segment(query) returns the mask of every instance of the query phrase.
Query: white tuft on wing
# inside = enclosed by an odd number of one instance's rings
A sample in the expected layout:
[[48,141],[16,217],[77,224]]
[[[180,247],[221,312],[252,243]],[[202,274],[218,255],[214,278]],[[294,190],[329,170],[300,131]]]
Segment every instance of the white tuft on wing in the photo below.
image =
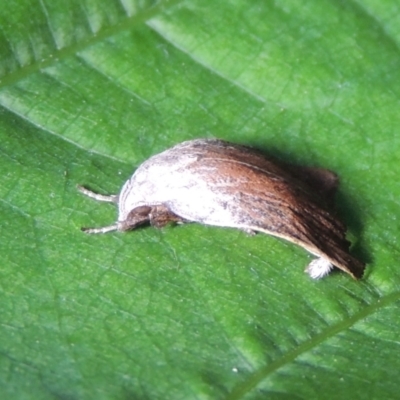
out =
[[306,272],[310,275],[310,277],[314,279],[318,279],[322,278],[330,273],[334,266],[333,265],[330,261],[325,258],[318,258],[314,260],[307,266],[307,267],[305,271]]

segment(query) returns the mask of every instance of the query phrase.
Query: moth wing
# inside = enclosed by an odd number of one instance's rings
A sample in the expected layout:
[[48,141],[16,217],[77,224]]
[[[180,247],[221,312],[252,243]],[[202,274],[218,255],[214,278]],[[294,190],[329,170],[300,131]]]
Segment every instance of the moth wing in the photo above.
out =
[[[365,265],[349,254],[349,242],[345,239],[346,228],[342,222],[328,210],[327,205],[331,203],[338,185],[337,175],[328,170],[315,168],[300,168],[296,171],[293,167],[288,167],[268,159],[263,155],[245,147],[217,142],[213,147],[208,146],[207,154],[200,154],[192,169],[199,181],[208,183],[206,190],[216,194],[212,200],[214,207],[213,214],[199,222],[217,225],[238,227],[242,229],[261,231],[290,241],[303,247],[315,255],[327,259],[334,265],[356,278],[361,278]],[[219,220],[219,216],[224,216],[223,221]]]

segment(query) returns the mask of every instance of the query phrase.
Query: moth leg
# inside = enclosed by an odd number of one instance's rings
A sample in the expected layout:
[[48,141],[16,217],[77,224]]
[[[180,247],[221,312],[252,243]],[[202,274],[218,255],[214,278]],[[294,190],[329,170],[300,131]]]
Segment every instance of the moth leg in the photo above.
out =
[[172,212],[165,206],[161,205],[157,206],[153,206],[151,211],[149,215],[150,224],[155,227],[161,228],[172,222],[175,223],[182,223],[186,222],[185,220]]
[[80,229],[86,233],[92,234],[105,233],[113,231],[126,231],[134,229],[138,226],[143,224],[149,221],[149,215],[152,207],[144,206],[139,206],[131,211],[128,215],[127,219],[123,221],[119,221],[114,224],[105,227],[93,228],[82,228]]
[[77,185],[77,189],[82,193],[85,195],[98,201],[108,202],[113,203],[117,203],[118,201],[118,196],[116,195],[102,195],[89,190],[81,185]]
[[[116,203],[118,202],[118,195],[113,195],[107,196],[95,193],[80,185],[77,185],[77,189],[82,193],[87,196],[96,200],[105,202]],[[116,222],[115,224],[103,227],[96,228],[92,228],[82,227],[81,230],[86,233],[90,234],[94,234],[105,233],[118,230],[118,225]]]
[[112,225],[103,227],[95,228],[90,228],[82,227],[81,230],[86,233],[91,234],[100,234],[118,230],[118,224],[114,224]]
[[257,232],[251,229],[245,228],[240,228],[240,230],[250,236],[255,236]]
[[328,259],[324,258],[321,257],[314,260],[309,264],[305,270],[310,276],[311,278],[315,279],[319,279],[325,276],[330,273],[330,272],[334,267],[334,266]]

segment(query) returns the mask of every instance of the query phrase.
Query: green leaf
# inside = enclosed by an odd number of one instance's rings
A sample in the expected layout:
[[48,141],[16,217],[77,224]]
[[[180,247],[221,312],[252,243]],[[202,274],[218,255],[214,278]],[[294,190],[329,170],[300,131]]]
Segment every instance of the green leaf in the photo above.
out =
[[[69,398],[74,399],[223,399],[306,399],[369,398],[382,399],[398,397],[400,272],[398,243],[400,188],[398,182],[400,67],[400,6],[396,1],[360,0],[354,2],[319,0],[298,1],[124,0],[22,0],[5,2],[0,9],[0,201],[2,262],[0,268],[0,385],[4,398],[33,399]],[[320,281],[313,281],[302,271],[312,257],[294,245],[260,234],[252,238],[237,230],[190,224],[158,230],[149,227],[123,234],[83,235],[80,226],[104,226],[116,220],[116,212],[110,205],[98,204],[76,192],[77,183],[103,193],[116,193],[144,159],[179,142],[196,137],[217,137],[257,147],[288,162],[330,168],[342,178],[337,203],[340,215],[347,224],[355,255],[369,264],[363,279],[357,282],[339,271]]]

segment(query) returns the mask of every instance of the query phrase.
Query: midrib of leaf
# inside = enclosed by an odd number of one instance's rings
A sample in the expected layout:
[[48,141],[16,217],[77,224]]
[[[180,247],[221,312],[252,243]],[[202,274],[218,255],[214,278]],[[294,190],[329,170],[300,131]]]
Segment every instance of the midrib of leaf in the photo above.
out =
[[145,21],[153,17],[168,7],[170,7],[183,1],[184,0],[164,0],[149,9],[133,15],[123,20],[112,26],[100,30],[87,38],[76,43],[58,50],[54,48],[54,52],[46,57],[31,64],[23,67],[15,71],[0,79],[0,88],[13,84],[29,76],[39,70],[50,66],[95,44],[115,35],[120,32],[132,29],[132,27]]
[[297,347],[283,355],[282,357],[256,371],[252,374],[243,382],[237,385],[226,398],[226,400],[236,400],[241,399],[259,384],[265,378],[284,366],[290,364],[298,357],[314,348],[328,339],[349,328],[358,322],[373,314],[383,308],[399,300],[400,300],[400,292],[395,292],[380,298],[374,303],[362,309],[357,313],[352,316],[337,323],[308,340],[304,342]]
[[121,163],[126,163],[126,161],[122,159],[96,150],[92,148],[89,150],[85,147],[81,145],[77,142],[55,131],[50,130],[48,127],[37,123],[35,123],[24,114],[19,112],[14,109],[9,108],[0,102],[0,106],[1,106],[20,118],[20,119],[32,124],[44,132],[70,144],[77,147],[79,149],[86,151],[90,151],[91,154],[96,154],[107,159]]

